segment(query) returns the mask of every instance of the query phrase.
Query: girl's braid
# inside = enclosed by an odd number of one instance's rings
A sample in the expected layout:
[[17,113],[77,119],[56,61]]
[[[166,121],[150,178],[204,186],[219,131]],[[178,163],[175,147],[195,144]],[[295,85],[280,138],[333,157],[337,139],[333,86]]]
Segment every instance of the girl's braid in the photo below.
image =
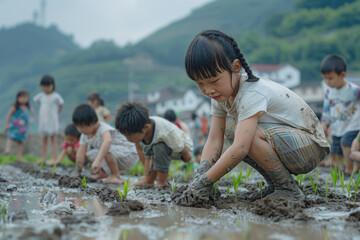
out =
[[245,59],[243,54],[241,52],[236,42],[231,36],[225,35],[226,37],[231,43],[234,49],[236,54],[238,57],[241,64],[245,71],[248,75],[248,82],[255,82],[259,80],[259,78],[253,75],[252,71],[249,66]]

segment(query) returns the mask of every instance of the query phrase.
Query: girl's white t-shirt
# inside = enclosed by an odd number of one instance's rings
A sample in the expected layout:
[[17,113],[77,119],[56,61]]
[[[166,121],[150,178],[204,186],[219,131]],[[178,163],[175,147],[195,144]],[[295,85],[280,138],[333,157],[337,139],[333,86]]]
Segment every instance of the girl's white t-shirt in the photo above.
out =
[[260,112],[259,123],[275,123],[288,125],[298,129],[300,129],[308,133],[308,136],[322,147],[329,147],[322,127],[317,117],[310,107],[298,96],[293,92],[287,88],[273,81],[260,78],[258,82],[246,82],[248,76],[244,74],[241,77],[239,90],[232,104],[230,104],[229,100],[221,103],[211,100],[211,115],[219,117],[226,117],[228,114],[238,122],[240,122]]

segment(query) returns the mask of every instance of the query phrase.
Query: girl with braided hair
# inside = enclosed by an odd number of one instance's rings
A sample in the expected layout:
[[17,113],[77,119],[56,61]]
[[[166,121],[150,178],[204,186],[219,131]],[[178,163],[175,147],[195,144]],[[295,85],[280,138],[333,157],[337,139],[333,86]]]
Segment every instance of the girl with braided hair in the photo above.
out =
[[[199,206],[199,204],[208,204],[214,194],[210,194],[213,184],[242,161],[256,169],[266,180],[267,186],[262,192],[262,197],[275,198],[284,198],[290,200],[299,200],[305,196],[291,175],[307,173],[314,169],[329,153],[329,146],[322,128],[315,114],[307,104],[293,92],[285,87],[274,82],[254,76],[249,66],[234,39],[222,32],[214,30],[208,30],[197,35],[190,44],[186,54],[185,65],[188,76],[195,82],[202,93],[211,99],[211,110],[212,120],[208,138],[203,150],[200,166],[192,182],[187,186],[179,189],[171,197],[177,204],[187,206]],[[246,199],[255,200],[260,198],[260,192],[244,195]],[[226,151],[223,151],[224,135],[231,144]],[[228,115],[234,120],[226,123],[226,119]]]

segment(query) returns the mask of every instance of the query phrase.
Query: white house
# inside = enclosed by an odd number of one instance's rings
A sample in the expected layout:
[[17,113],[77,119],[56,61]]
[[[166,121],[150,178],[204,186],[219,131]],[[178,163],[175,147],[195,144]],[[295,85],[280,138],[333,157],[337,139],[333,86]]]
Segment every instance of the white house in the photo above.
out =
[[164,87],[155,90],[147,94],[147,105],[152,113],[158,115],[162,116],[168,109],[172,109],[176,112],[184,112],[182,113],[191,112],[195,112],[198,116],[202,116],[203,114],[208,115],[210,111],[210,100],[203,96],[196,88],[186,89],[177,89],[170,87]]
[[299,85],[301,80],[301,73],[299,72],[301,71],[289,64],[272,65],[268,64],[255,64],[250,67],[253,71],[254,75],[274,81],[285,86],[289,88],[293,88]]

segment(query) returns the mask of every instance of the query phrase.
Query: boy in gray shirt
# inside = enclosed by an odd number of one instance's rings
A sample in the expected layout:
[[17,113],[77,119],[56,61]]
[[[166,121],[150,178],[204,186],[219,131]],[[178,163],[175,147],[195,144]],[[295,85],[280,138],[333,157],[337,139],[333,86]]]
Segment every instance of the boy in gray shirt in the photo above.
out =
[[135,143],[140,158],[144,164],[147,175],[134,185],[153,185],[156,178],[157,178],[157,182],[156,187],[167,185],[167,180],[169,168],[171,160],[182,160],[185,162],[189,162],[192,158],[193,142],[184,132],[175,125],[168,121],[160,117],[153,116],[149,118],[149,111],[142,103],[126,103],[121,106],[116,115],[115,126],[129,141]]

